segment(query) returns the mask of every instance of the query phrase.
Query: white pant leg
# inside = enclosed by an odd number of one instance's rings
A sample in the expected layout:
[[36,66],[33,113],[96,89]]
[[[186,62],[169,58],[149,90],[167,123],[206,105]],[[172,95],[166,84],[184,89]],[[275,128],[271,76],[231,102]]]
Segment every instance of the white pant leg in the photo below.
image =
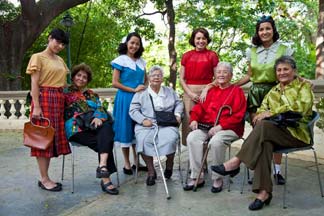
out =
[[[209,143],[210,145],[210,153],[212,157],[212,165],[217,165],[221,164],[225,162],[225,156],[227,147],[235,140],[239,138],[235,132],[231,130],[222,130],[218,132],[211,138],[211,139]],[[222,178],[222,176],[212,171],[212,180],[216,180],[217,179]]]
[[[187,144],[189,152],[189,157],[191,172],[191,178],[195,178],[197,177],[202,163],[203,151],[203,145],[204,141],[208,138],[208,133],[202,130],[198,129],[189,133],[187,137]],[[203,178],[203,174],[202,173],[201,178]]]

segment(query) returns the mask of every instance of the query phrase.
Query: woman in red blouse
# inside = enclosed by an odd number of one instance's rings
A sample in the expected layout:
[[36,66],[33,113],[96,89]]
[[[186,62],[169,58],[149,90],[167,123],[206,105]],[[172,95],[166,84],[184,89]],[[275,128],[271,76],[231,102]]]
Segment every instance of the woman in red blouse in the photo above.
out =
[[182,125],[182,144],[186,145],[186,138],[189,132],[189,113],[194,104],[198,102],[200,94],[206,85],[212,81],[214,76],[214,72],[219,61],[217,54],[213,51],[207,49],[207,45],[211,42],[208,31],[203,28],[196,28],[192,33],[189,42],[195,49],[194,49],[183,54],[181,62],[180,77],[180,82],[183,88],[184,92],[183,100],[185,109],[185,114],[184,119]]

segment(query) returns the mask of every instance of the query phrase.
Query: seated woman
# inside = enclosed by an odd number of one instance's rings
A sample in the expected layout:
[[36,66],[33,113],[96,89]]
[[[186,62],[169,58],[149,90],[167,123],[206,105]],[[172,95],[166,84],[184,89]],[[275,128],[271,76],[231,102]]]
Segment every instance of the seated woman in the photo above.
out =
[[114,134],[112,128],[113,119],[101,105],[98,95],[91,90],[85,89],[87,85],[92,79],[92,72],[90,67],[83,63],[73,67],[71,75],[72,81],[72,85],[66,89],[64,93],[65,97],[65,109],[64,113],[66,134],[69,141],[74,141],[82,145],[87,146],[98,153],[99,157],[99,164],[96,171],[96,177],[101,179],[101,187],[104,192],[114,195],[118,195],[118,191],[112,183],[109,175],[117,171],[116,170],[113,154],[113,146]]
[[[205,141],[209,139],[210,151],[212,158],[214,164],[219,164],[224,162],[226,149],[231,142],[242,136],[244,131],[244,124],[243,120],[245,115],[246,101],[243,90],[239,87],[231,84],[231,80],[233,75],[232,66],[226,62],[219,62],[216,68],[215,77],[218,85],[210,89],[204,102],[196,104],[192,109],[190,113],[190,127],[192,130],[187,137],[187,141],[189,152],[189,156],[191,171],[191,180],[184,186],[184,190],[193,190],[195,181],[199,174],[200,168],[202,164],[203,152],[203,145]],[[216,193],[221,192],[223,184],[223,180],[222,176],[214,172],[212,172],[213,185],[210,192]],[[204,186],[203,172],[200,179],[199,178],[197,186],[200,187]],[[205,124],[205,128],[201,127]]]
[[[284,56],[276,60],[275,65],[276,76],[279,83],[271,89],[262,102],[261,107],[257,110],[257,114],[252,121],[257,124],[243,144],[241,149],[236,156],[223,164],[211,167],[212,170],[222,175],[228,175],[235,176],[239,171],[241,161],[250,169],[254,170],[254,177],[252,190],[257,194],[256,199],[249,206],[249,210],[258,210],[262,208],[264,204],[269,205],[271,201],[272,197],[271,164],[273,150],[282,147],[291,147],[296,148],[306,146],[310,144],[310,135],[306,124],[311,120],[313,101],[313,95],[310,82],[303,82],[296,78],[296,64],[293,58],[288,56]],[[276,123],[264,119],[271,116],[286,112],[287,111],[293,111],[301,113],[303,117],[298,123],[297,127],[284,127],[276,125]]]
[[[161,67],[157,66],[153,66],[149,71],[149,86],[145,91],[137,92],[134,96],[131,103],[129,113],[132,119],[137,123],[135,127],[135,134],[137,143],[136,146],[136,151],[141,154],[148,168],[148,176],[146,182],[147,186],[155,185],[156,174],[153,163],[153,156],[156,156],[153,144],[153,137],[156,130],[154,124],[158,123],[156,121],[154,109],[157,111],[173,111],[178,123],[180,123],[183,112],[183,104],[173,89],[168,87],[162,86],[161,85],[163,81],[163,71]],[[166,155],[167,159],[166,164],[166,168],[164,174],[166,178],[171,178],[172,174],[174,157],[176,149],[177,140],[179,139],[179,132],[177,127],[173,126],[158,126],[158,132],[156,140],[159,156]]]

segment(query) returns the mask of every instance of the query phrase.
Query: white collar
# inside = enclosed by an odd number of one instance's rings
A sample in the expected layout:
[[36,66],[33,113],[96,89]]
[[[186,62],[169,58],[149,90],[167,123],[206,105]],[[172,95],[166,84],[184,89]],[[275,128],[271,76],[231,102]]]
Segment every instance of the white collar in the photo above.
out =
[[266,48],[262,45],[257,47],[256,53],[259,53],[265,50],[273,51],[277,50],[276,48],[281,44],[279,43],[281,42],[277,41],[273,43],[270,47]]
[[135,71],[136,71],[136,66],[137,66],[142,70],[144,70],[146,65],[146,62],[141,58],[136,59],[135,61],[128,56],[126,55],[120,55],[111,62],[114,63],[124,67],[127,67]]
[[159,91],[157,94],[150,86],[149,84],[148,89],[148,91],[151,96],[155,98],[156,97],[164,97],[165,96],[163,86],[161,86]]

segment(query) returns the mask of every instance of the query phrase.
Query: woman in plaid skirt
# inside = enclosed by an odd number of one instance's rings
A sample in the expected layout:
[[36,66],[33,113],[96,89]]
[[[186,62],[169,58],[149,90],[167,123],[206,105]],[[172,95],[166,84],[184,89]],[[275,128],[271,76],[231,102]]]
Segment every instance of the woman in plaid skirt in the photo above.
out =
[[68,35],[62,29],[55,29],[50,32],[48,39],[48,45],[44,51],[32,55],[27,68],[26,73],[31,75],[31,94],[32,98],[31,113],[31,118],[36,119],[36,124],[46,124],[40,120],[41,116],[49,119],[52,125],[55,129],[55,133],[53,145],[46,150],[42,150],[31,148],[31,156],[36,157],[40,173],[41,178],[38,182],[38,186],[42,189],[50,191],[62,191],[62,184],[51,180],[48,174],[49,167],[51,158],[71,153],[64,129],[64,101],[63,88],[66,84],[66,77],[69,70],[68,69],[62,58],[56,55],[65,48],[65,46],[69,41]]

